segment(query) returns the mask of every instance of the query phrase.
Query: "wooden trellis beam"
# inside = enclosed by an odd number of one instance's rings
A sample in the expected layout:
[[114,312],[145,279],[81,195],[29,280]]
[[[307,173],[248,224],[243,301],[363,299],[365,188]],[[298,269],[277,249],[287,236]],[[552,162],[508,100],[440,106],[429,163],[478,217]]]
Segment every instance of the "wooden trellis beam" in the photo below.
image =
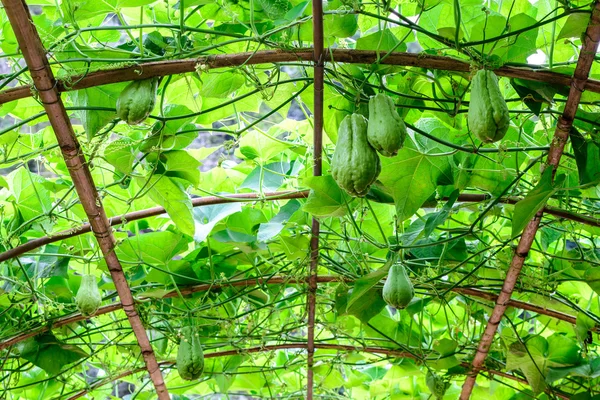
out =
[[[192,207],[197,207],[235,202],[265,201],[308,198],[309,190],[295,192],[284,191],[278,192],[266,192],[262,198],[259,194],[248,193],[242,194],[232,194],[225,196],[207,196],[192,199]],[[86,223],[78,227],[30,240],[4,252],[0,253],[0,262],[9,260],[48,244],[85,234],[91,231],[90,223]],[[571,212],[553,206],[545,206],[543,213],[591,226],[600,227],[600,219],[589,216]],[[109,223],[113,226],[167,213],[163,207],[159,206],[133,212],[110,218]],[[480,202],[491,200],[491,196],[484,194],[460,194],[456,202]],[[500,198],[497,202],[505,204],[516,204],[522,198],[514,197]]]
[[81,150],[63,103],[56,87],[56,82],[46,56],[46,51],[30,16],[27,4],[22,0],[1,0],[32,78],[37,92],[47,114],[81,203],[90,222],[90,225],[105,259],[124,310],[128,318],[141,350],[149,374],[155,387],[158,400],[166,400],[170,398],[148,337],[135,308],[134,300],[120,263],[114,251],[116,242],[93,180],[86,160]]
[[[211,69],[233,67],[241,65],[249,65],[292,62],[297,61],[313,61],[313,49],[299,49],[293,50],[269,50],[231,54],[205,56],[191,59],[136,63],[132,60],[133,65],[109,70],[103,70],[81,75],[75,75],[67,80],[57,80],[57,91],[62,92],[83,89],[102,85],[176,74],[195,72],[198,66],[205,66]],[[384,60],[380,61],[382,54],[375,51],[348,49],[325,49],[323,59],[342,63],[371,64],[378,62],[384,65],[392,65],[469,73],[471,68],[470,63],[450,57],[398,52],[388,55]],[[504,66],[493,71],[499,76],[523,79],[566,86],[570,86],[571,76],[542,69]],[[20,86],[0,92],[0,104],[32,96],[36,89],[29,86]],[[590,80],[585,81],[583,88],[588,91],[600,93],[600,80]]]
[[[162,298],[170,298],[213,290],[231,287],[251,287],[255,285],[305,284],[307,279],[283,276],[276,276],[269,278],[252,278],[232,281],[220,284],[203,284],[175,289],[165,294]],[[122,303],[114,303],[103,306],[92,316],[84,316],[79,313],[75,313],[52,321],[52,323],[0,340],[0,351],[27,339],[38,335],[53,329],[102,315],[108,314],[122,309]],[[509,300],[508,306],[530,311],[575,325],[576,317],[559,311],[517,300]],[[465,287],[457,287],[450,290],[459,294],[495,302],[498,295],[483,290]],[[317,276],[317,283],[353,283],[352,279],[336,276]],[[600,326],[592,330],[600,334]],[[147,299],[140,296],[140,300]]]
[[[314,80],[313,84],[314,96],[313,123],[313,176],[322,176],[323,131],[324,99],[323,95],[324,89],[324,67],[325,63],[324,54],[323,1],[312,1],[313,48],[313,62]],[[313,368],[314,364],[315,342],[316,299],[318,283],[319,243],[320,224],[317,218],[313,216],[312,220],[310,246],[310,261],[308,278],[307,307],[308,322],[307,327],[307,400],[313,400],[314,392],[314,373]]]
[[[582,92],[587,86],[586,84],[589,80],[589,73],[597,51],[600,38],[600,1],[596,1],[593,8],[591,17],[584,36],[583,45],[581,49],[574,74],[570,84],[570,89],[563,113],[558,121],[549,152],[546,167],[553,169],[553,178],[568,140],[573,121],[580,102]],[[522,234],[514,254],[501,291],[481,339],[476,353],[472,362],[472,368],[463,385],[460,397],[461,400],[466,400],[470,398],[476,381],[477,376],[483,367],[484,363],[494,339],[498,327],[508,306],[513,291],[536,235],[544,211],[542,208],[527,225]]]
[[[348,345],[318,343],[314,345],[316,349],[331,350],[335,350],[347,352],[359,352],[399,358],[415,358],[413,354],[397,350],[370,346],[364,347],[359,347]],[[308,348],[306,343],[295,343],[293,344],[280,344],[252,347],[244,349],[234,350],[229,350],[207,353],[203,356],[207,359],[211,358],[226,357],[234,355],[255,353],[282,350],[300,350]],[[144,371],[141,369],[132,369],[106,378],[98,382],[92,383],[88,389],[85,389],[70,397],[66,400],[75,400],[80,398],[91,391],[110,383],[119,380],[136,373]],[[524,385],[528,385],[527,381],[519,376],[487,368],[483,370],[492,376],[495,375],[518,382]],[[547,388],[545,392],[563,400],[569,400],[570,396],[566,393],[557,390],[552,388]],[[164,361],[159,364],[166,367],[173,365],[173,361]],[[468,367],[468,363],[461,363],[461,367]]]

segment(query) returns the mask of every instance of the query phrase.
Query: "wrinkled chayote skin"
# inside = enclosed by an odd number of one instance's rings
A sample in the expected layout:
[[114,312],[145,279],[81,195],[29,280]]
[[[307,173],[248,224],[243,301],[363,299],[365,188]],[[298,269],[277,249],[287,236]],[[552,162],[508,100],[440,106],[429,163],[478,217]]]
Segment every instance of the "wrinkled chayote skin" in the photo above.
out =
[[179,346],[176,361],[177,369],[180,376],[183,380],[196,380],[201,376],[204,368],[204,356],[202,346],[198,335],[194,333],[191,327],[185,327],[182,331],[182,337]]
[[79,289],[75,297],[76,306],[82,315],[87,316],[94,314],[98,309],[102,302],[102,298],[97,283],[96,277],[93,275],[83,275]]
[[403,309],[410,303],[414,296],[414,287],[402,263],[394,263],[390,268],[383,290],[383,300],[389,305],[397,309]]
[[364,197],[367,193],[371,184],[375,182],[381,170],[380,160],[375,149],[368,143],[367,136],[367,121],[361,114],[352,114],[344,118],[340,125],[338,132],[338,138],[331,165],[331,172],[333,177],[341,188],[352,196],[360,197]]
[[498,80],[495,74],[491,71],[483,70],[479,70],[476,74],[472,81],[471,95],[468,111],[468,122],[470,130],[484,143],[489,143],[498,141],[502,139],[506,133],[509,127],[510,118],[507,106],[498,86]]
[[394,157],[403,146],[407,131],[405,124],[396,109],[393,99],[385,94],[380,93],[370,98],[368,106],[369,110],[369,115],[367,137],[370,144],[374,148],[382,155],[388,157]]
[[117,116],[130,125],[135,125],[144,121],[149,115],[155,106],[156,100],[156,93],[158,82],[157,78],[141,80],[131,82],[120,94],[116,104]]

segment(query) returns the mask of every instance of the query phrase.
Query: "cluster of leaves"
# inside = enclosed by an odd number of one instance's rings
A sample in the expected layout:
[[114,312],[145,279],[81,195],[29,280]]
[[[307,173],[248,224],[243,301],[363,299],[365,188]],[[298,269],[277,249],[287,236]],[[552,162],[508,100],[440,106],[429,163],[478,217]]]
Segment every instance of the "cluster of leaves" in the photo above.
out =
[[[572,74],[590,12],[589,2],[516,1],[332,1],[325,3],[324,29],[327,47],[378,51],[382,64],[342,64],[328,59],[325,70],[324,175],[313,177],[312,116],[314,109],[311,64],[298,62],[241,66],[211,70],[199,64],[196,73],[164,77],[159,86],[157,106],[146,123],[132,128],[116,119],[114,105],[126,82],[67,92],[63,97],[109,218],[161,205],[168,214],[124,222],[114,228],[118,255],[172,394],[217,393],[302,397],[306,386],[306,287],[311,217],[321,220],[319,274],[332,279],[319,285],[317,296],[315,389],[321,396],[376,399],[429,397],[428,375],[442,378],[447,398],[456,398],[491,309],[486,297],[463,293],[498,293],[523,225],[545,202],[567,214],[595,215],[600,207],[597,93],[585,92],[555,183],[539,172],[567,95],[566,87],[517,79],[500,78],[501,90],[509,105],[512,125],[502,143],[483,146],[469,133],[465,118],[469,97],[469,74],[384,65],[387,53],[407,50],[462,59],[475,67],[513,64]],[[129,370],[137,399],[154,398],[135,339],[121,310],[65,325],[60,318],[76,311],[73,297],[85,272],[97,275],[106,305],[118,299],[93,235],[76,235],[86,218],[40,102],[34,96],[0,105],[0,252],[62,230],[73,230],[72,236],[1,263],[0,325],[3,339],[29,332],[40,333],[2,351],[1,398],[66,398],[86,389],[95,399],[114,394],[110,377]],[[312,45],[311,4],[301,0],[181,0],[177,2],[146,0],[65,0],[57,7],[54,1],[35,0],[32,19],[51,57],[54,75],[72,84],[79,75],[120,66],[209,55],[300,48]],[[510,307],[500,327],[484,372],[472,396],[491,399],[548,398],[556,387],[579,400],[597,398],[600,375],[597,335],[600,318],[599,228],[546,214],[514,296],[526,303],[576,316],[576,325],[543,314]],[[410,130],[405,146],[396,157],[382,159],[382,173],[366,199],[353,199],[340,190],[328,172],[340,121],[351,112],[367,113],[368,97],[382,91],[393,97]],[[386,307],[381,297],[385,258],[390,249],[401,253],[416,288],[416,300],[400,313]],[[193,384],[181,380],[173,368],[179,331],[193,320],[207,354],[204,376]],[[8,70],[0,88],[31,82],[6,15],[0,9],[0,59]],[[193,198],[211,195],[227,199],[233,193],[252,193],[262,200],[250,203],[231,202],[193,208]],[[268,192],[310,190],[308,199],[266,199]],[[250,353],[248,349],[286,344],[298,348]],[[465,194],[486,194],[490,200],[473,203],[460,199]],[[511,372],[528,384],[493,375],[493,371]],[[210,358],[210,354],[234,349],[240,354]],[[188,288],[206,284],[199,292]]]

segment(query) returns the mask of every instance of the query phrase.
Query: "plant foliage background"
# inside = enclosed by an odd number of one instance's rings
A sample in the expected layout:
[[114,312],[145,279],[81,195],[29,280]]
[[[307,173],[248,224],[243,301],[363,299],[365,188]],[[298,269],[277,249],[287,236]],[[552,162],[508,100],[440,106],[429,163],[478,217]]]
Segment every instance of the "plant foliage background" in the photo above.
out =
[[[512,125],[501,143],[482,145],[467,129],[470,73],[384,64],[391,51],[444,56],[493,69],[506,65],[572,74],[593,5],[586,1],[533,0],[491,1],[332,1],[323,4],[326,47],[378,51],[381,64],[325,62],[324,176],[313,176],[313,67],[303,60],[213,69],[198,61],[195,72],[162,77],[157,105],[146,123],[132,128],[116,119],[114,104],[127,82],[101,85],[62,94],[109,218],[161,205],[168,213],[115,225],[118,254],[173,399],[209,398],[212,393],[270,398],[303,398],[306,388],[307,292],[311,217],[321,220],[319,274],[316,315],[315,392],[320,398],[386,399],[431,398],[425,375],[431,370],[451,383],[444,398],[456,399],[469,366],[524,225],[546,200],[559,214],[546,213],[512,298],[540,310],[555,310],[572,317],[569,321],[521,307],[510,307],[501,324],[472,398],[504,399],[599,398],[600,253],[598,246],[599,178],[598,93],[585,91],[554,183],[540,171],[569,87],[517,78],[500,78],[500,87],[509,106]],[[5,103],[0,106],[0,251],[64,230],[73,230],[73,235],[1,263],[0,326],[2,339],[38,333],[2,349],[1,399],[100,398],[123,395],[116,388],[127,382],[130,399],[155,398],[137,343],[121,309],[69,324],[56,322],[76,312],[73,297],[85,272],[97,276],[106,306],[119,301],[93,234],[75,235],[86,219],[41,103],[33,96]],[[297,0],[147,0],[63,1],[27,1],[56,77],[70,85],[81,75],[131,65],[143,71],[144,63],[277,49],[291,51],[312,46],[311,3]],[[352,112],[367,114],[368,97],[382,91],[393,97],[410,130],[405,147],[395,158],[383,158],[380,179],[365,199],[353,199],[338,188],[328,171],[341,119]],[[394,311],[380,297],[389,249],[400,252],[416,287],[417,297],[405,311]],[[191,383],[181,380],[173,367],[181,327],[192,325],[199,331],[206,355],[234,350],[218,357],[207,357],[203,378]],[[1,89],[32,83],[4,10],[0,9]],[[238,192],[256,194],[260,200],[192,207],[192,199],[201,196],[227,197]],[[272,192],[311,190],[307,199],[274,199]],[[589,77],[598,78],[600,68],[594,63]]]

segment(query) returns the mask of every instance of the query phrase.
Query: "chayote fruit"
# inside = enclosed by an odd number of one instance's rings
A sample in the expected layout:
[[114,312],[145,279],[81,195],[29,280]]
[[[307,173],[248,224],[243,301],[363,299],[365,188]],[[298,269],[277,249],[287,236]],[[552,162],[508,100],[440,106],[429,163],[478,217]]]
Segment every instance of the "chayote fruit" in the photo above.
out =
[[202,346],[199,338],[191,327],[184,327],[182,330],[182,336],[177,353],[176,364],[178,372],[181,378],[185,380],[196,380],[201,376],[204,368],[204,356]]
[[414,296],[414,288],[403,264],[399,263],[394,263],[390,268],[389,273],[383,288],[383,300],[389,305],[397,309],[403,309],[410,303]]
[[342,189],[352,196],[364,197],[367,193],[371,184],[375,182],[381,170],[380,160],[375,149],[368,143],[367,136],[367,121],[361,114],[352,114],[344,118],[341,123],[338,132],[338,138],[331,164],[331,172],[334,179]]
[[444,397],[446,392],[450,385],[448,381],[447,383],[441,376],[430,370],[427,372],[426,379],[426,384],[429,389],[436,400],[440,400]]
[[368,140],[372,147],[376,149],[381,155],[388,157],[394,157],[403,146],[407,131],[404,122],[398,113],[392,98],[384,94],[380,93],[372,97],[369,101],[369,115],[367,135]]
[[96,312],[102,303],[102,298],[98,286],[96,278],[94,275],[83,275],[80,286],[76,295],[75,298],[76,305],[81,314],[85,316],[90,316]]
[[158,78],[153,78],[149,79],[141,80],[131,82],[120,94],[116,104],[117,116],[130,125],[136,125],[144,121],[151,114],[156,102],[156,94],[158,83]]
[[502,139],[508,130],[510,120],[508,108],[498,86],[498,80],[495,74],[491,71],[483,70],[479,70],[474,77],[471,84],[472,85],[470,101],[468,111],[468,122],[470,130],[484,143],[489,143],[498,141]]

